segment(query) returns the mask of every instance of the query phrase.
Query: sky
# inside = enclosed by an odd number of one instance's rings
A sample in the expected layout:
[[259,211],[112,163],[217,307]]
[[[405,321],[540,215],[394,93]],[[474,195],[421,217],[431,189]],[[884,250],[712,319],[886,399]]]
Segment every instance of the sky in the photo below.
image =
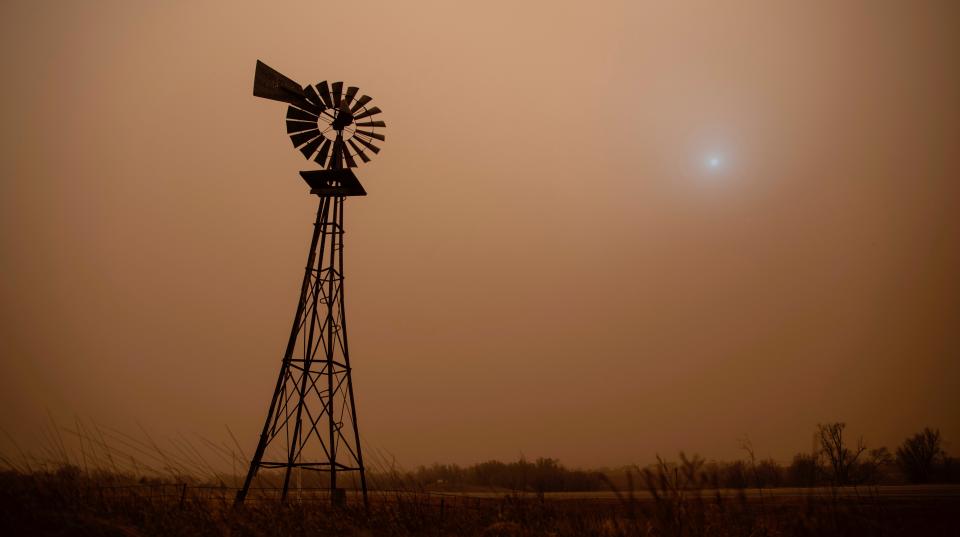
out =
[[950,1],[406,2],[11,2],[0,6],[2,57],[0,180],[0,429],[24,449],[41,449],[45,424],[84,420],[161,439],[187,434],[219,442],[231,432],[252,452],[269,403],[294,310],[317,202],[297,173],[312,166],[291,146],[283,126],[284,105],[251,96],[257,58],[303,84],[340,79],[372,96],[388,126],[381,154],[356,171],[369,196],[347,200],[345,257],[353,379],[363,441],[405,465],[547,456],[577,468],[642,463],[682,450],[718,459],[742,458],[741,441],[748,438],[759,456],[785,461],[810,447],[816,424],[841,420],[870,447],[894,447],[924,426],[939,427],[954,455],[960,450],[960,80],[960,6]]

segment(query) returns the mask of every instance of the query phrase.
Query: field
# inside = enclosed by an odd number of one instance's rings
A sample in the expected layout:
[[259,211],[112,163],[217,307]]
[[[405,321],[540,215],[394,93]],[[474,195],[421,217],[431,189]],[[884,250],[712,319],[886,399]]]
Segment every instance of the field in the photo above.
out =
[[499,492],[441,493],[409,490],[372,492],[369,510],[364,508],[357,495],[349,495],[347,506],[332,508],[323,492],[307,491],[281,505],[269,490],[255,490],[244,506],[233,508],[233,488],[154,482],[132,482],[108,475],[89,476],[68,467],[59,471],[26,473],[11,471],[0,473],[0,534],[7,536],[26,535],[152,536],[199,535],[236,536],[325,536],[329,535],[384,536],[434,535],[439,536],[731,536],[735,535],[808,536],[871,535],[886,536],[957,535],[960,528],[960,487],[953,485],[728,490],[724,489],[651,487],[641,490],[612,490],[608,492],[525,494]]
[[[333,508],[321,475],[297,475],[286,503],[279,502],[279,473],[260,472],[243,506],[233,506],[245,461],[239,447],[203,442],[229,471],[220,471],[186,438],[164,449],[147,434],[143,440],[79,423],[74,430],[51,427],[50,442],[35,456],[14,447],[17,456],[0,455],[0,536],[272,536],[538,536],[563,537],[690,536],[960,536],[960,484],[922,485],[890,484],[891,472],[863,472],[860,486],[832,486],[788,487],[791,472],[768,461],[747,460],[721,463],[679,453],[679,461],[658,460],[656,465],[595,472],[566,469],[554,459],[505,463],[490,461],[466,467],[445,464],[404,472],[387,456],[372,449],[367,477],[372,487],[366,509],[359,494],[348,490],[346,505]],[[829,474],[821,464],[818,471],[822,478]],[[76,449],[71,449],[69,439],[77,439]],[[351,487],[348,477],[340,485]],[[779,476],[775,482],[762,476]]]

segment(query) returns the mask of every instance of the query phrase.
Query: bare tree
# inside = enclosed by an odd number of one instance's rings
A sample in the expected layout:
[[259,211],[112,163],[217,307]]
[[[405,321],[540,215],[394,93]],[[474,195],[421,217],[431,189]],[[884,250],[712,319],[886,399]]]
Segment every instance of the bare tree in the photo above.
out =
[[929,481],[932,477],[936,464],[944,460],[945,453],[942,447],[942,439],[939,429],[935,430],[926,427],[924,430],[905,440],[903,444],[896,450],[896,460],[902,471],[911,482],[921,483]]
[[834,422],[825,424],[818,424],[817,434],[821,449],[830,466],[834,482],[839,485],[849,484],[852,477],[851,473],[856,464],[859,457],[866,449],[862,438],[858,439],[856,448],[852,449],[847,446],[842,433],[847,424],[840,422]]

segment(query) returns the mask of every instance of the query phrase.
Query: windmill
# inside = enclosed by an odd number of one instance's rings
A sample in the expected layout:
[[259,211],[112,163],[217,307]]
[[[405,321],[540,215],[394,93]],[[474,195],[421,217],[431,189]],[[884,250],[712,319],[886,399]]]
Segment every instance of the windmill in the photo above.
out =
[[320,165],[322,169],[299,172],[314,194],[320,199],[295,316],[283,356],[279,374],[261,435],[242,488],[237,493],[235,503],[243,502],[258,471],[264,469],[282,471],[281,501],[286,499],[294,470],[299,480],[302,471],[328,473],[331,502],[338,504],[345,502],[346,494],[338,485],[338,476],[344,472],[358,476],[365,506],[367,492],[351,372],[344,304],[343,225],[344,201],[347,196],[365,196],[366,192],[352,171],[358,160],[365,163],[380,150],[376,144],[385,140],[382,131],[386,123],[376,118],[381,109],[370,105],[371,97],[359,94],[359,88],[338,82],[302,86],[258,60],[256,65],[253,95],[287,103],[286,128],[293,144],[306,158]]

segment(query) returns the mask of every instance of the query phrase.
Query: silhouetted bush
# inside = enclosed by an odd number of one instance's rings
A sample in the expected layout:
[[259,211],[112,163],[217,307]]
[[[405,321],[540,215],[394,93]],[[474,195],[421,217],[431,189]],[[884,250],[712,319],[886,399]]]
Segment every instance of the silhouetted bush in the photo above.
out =
[[787,481],[791,486],[809,487],[817,485],[821,479],[822,473],[817,454],[811,454],[797,453],[794,457],[790,465],[787,469]]
[[856,481],[861,483],[876,484],[885,481],[889,481],[892,473],[894,461],[893,457],[886,447],[880,447],[868,451],[868,456],[856,467]]
[[721,464],[718,477],[720,486],[724,488],[729,488],[740,489],[745,488],[749,485],[747,465],[742,461],[734,461],[729,463]]
[[945,473],[946,454],[942,448],[942,438],[939,430],[926,429],[905,440],[903,444],[896,451],[896,462],[909,481],[916,483],[925,483],[934,480],[938,471]]
[[754,476],[753,485],[758,488],[773,488],[781,486],[784,484],[785,469],[772,459],[767,459],[755,464],[753,471]]
[[602,490],[606,486],[599,472],[590,472],[566,469],[558,460],[549,458],[538,458],[534,463],[523,459],[509,463],[493,460],[480,463],[463,468],[457,465],[445,465],[435,464],[429,467],[420,467],[412,475],[418,485],[445,488],[479,487],[508,489],[512,490],[538,492],[579,491]]

